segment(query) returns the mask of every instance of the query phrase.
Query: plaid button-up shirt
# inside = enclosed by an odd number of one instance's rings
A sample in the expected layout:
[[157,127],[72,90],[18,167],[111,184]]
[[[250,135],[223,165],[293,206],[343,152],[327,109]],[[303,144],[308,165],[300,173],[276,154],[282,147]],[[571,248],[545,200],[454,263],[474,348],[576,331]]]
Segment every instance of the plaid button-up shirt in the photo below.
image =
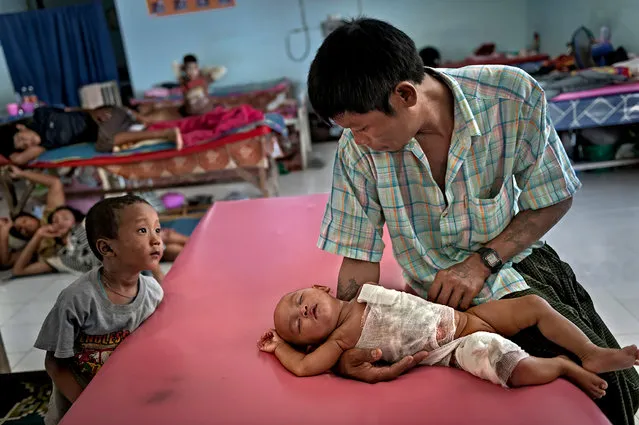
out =
[[[345,129],[339,143],[334,167],[332,189],[323,220],[318,245],[323,250],[353,259],[380,262],[383,250],[382,231],[385,223],[390,234],[394,254],[403,271],[408,284],[424,298],[437,272],[459,263],[503,231],[520,209],[538,209],[550,206],[570,197],[581,187],[547,112],[547,103],[543,91],[535,80],[519,69],[501,66],[474,66],[464,68],[435,71],[451,89],[454,99],[454,129],[449,151],[444,194],[433,180],[428,161],[417,141],[413,140],[399,152],[379,152],[356,144],[350,129]],[[473,302],[477,304],[528,288],[523,278],[512,266],[532,253],[530,248],[517,255],[496,274],[491,276]],[[538,241],[532,248],[542,245]]]

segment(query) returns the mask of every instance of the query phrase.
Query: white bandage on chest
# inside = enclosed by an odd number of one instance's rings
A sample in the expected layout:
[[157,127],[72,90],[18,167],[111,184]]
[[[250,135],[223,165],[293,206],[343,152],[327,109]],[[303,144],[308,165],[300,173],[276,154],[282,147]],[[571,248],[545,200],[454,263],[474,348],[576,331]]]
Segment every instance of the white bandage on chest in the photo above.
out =
[[483,379],[505,387],[514,369],[520,361],[530,356],[514,343],[498,334],[485,332],[478,332],[455,340],[454,310],[450,307],[432,303],[407,293],[396,291],[373,285],[363,285],[357,302],[368,303],[363,318],[362,333],[356,347],[370,349],[381,348],[384,361],[393,363],[421,351],[428,351],[430,355],[420,364],[449,366],[452,355],[457,367]]
[[420,351],[433,351],[453,341],[455,332],[454,310],[447,306],[432,303],[413,295],[403,292],[387,289],[380,286],[365,284],[362,289],[358,298],[358,302],[367,304],[363,319],[363,330],[356,347],[369,349],[380,348],[383,354],[383,360],[390,362],[395,362]]

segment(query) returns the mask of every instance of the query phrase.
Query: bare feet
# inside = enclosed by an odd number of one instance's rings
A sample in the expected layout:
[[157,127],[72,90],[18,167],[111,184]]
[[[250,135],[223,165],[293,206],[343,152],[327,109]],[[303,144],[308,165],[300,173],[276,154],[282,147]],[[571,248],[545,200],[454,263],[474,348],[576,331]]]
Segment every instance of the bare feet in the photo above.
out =
[[635,365],[639,365],[639,351],[636,345],[627,346],[622,349],[613,349],[597,347],[593,345],[593,349],[581,358],[583,368],[594,373],[602,373],[630,368]]
[[596,399],[605,396],[607,387],[608,387],[607,382],[595,374],[587,370],[564,357],[560,356],[565,363],[563,364],[565,377],[578,386],[591,397]]

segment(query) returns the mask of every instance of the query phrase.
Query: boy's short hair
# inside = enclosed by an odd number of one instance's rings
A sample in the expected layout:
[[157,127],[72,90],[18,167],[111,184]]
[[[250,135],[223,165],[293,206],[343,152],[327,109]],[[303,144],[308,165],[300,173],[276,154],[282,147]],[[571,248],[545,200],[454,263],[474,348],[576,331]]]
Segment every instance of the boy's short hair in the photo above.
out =
[[197,57],[193,54],[188,54],[183,57],[183,65],[185,65],[189,63],[198,63]]
[[104,259],[97,249],[97,241],[102,238],[109,239],[116,239],[118,236],[119,224],[119,212],[128,206],[142,203],[150,205],[146,200],[134,195],[126,195],[119,197],[107,198],[100,201],[93,206],[89,211],[87,215],[85,224],[87,239],[91,249],[95,256],[101,261]]
[[361,114],[377,110],[391,116],[394,112],[389,102],[390,96],[397,84],[403,81],[409,81],[419,84],[424,80],[424,66],[412,39],[402,31],[383,21],[365,18],[352,20],[339,27],[327,36],[318,51],[311,65],[308,78],[308,90],[310,103],[317,114],[323,119],[327,121],[345,112],[359,113]]

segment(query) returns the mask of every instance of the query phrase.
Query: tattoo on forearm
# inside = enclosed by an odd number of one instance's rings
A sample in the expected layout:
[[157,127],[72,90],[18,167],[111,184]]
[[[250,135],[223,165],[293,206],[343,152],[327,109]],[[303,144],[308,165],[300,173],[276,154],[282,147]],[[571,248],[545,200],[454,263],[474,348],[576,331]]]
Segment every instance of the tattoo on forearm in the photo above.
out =
[[347,283],[346,283],[338,279],[337,293],[337,298],[345,301],[349,301],[355,297],[360,287],[355,279],[349,279]]
[[570,207],[572,201],[566,201],[543,209],[520,211],[503,233],[503,241],[513,245],[513,255],[523,251],[540,238],[562,218]]

